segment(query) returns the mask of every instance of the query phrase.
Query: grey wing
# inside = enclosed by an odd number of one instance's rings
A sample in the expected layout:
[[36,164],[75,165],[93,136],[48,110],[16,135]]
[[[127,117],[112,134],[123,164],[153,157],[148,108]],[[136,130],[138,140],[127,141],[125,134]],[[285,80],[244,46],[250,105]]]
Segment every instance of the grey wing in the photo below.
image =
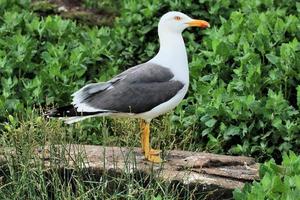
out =
[[134,71],[140,67],[142,65],[139,65],[128,69],[111,79],[110,81],[97,83],[92,83],[87,85],[83,87],[79,90],[72,94],[73,98],[72,104],[79,109],[77,110],[81,112],[87,111],[85,112],[92,112],[96,109],[90,108],[82,108],[84,103],[87,98],[94,94],[103,92],[104,91],[108,89],[119,81],[125,78],[126,76]]
[[[184,85],[180,81],[172,80],[174,76],[172,72],[167,68],[155,64],[147,63],[146,64],[140,65],[124,72],[114,78],[114,82],[108,82],[106,84],[98,84],[87,87],[87,91],[94,91],[87,94],[80,104],[76,104],[77,107],[83,107],[79,105],[85,105],[85,108],[93,108],[93,111],[101,110],[126,113],[142,113],[150,110],[160,104],[174,97],[180,89],[182,89]],[[83,111],[92,111],[90,110],[80,110]]]
[[73,98],[73,100],[72,104],[76,106],[82,103],[91,95],[95,93],[100,93],[98,92],[104,91],[110,87],[113,84],[109,82],[105,82],[101,83],[95,83],[89,84],[85,86],[79,90],[72,94]]

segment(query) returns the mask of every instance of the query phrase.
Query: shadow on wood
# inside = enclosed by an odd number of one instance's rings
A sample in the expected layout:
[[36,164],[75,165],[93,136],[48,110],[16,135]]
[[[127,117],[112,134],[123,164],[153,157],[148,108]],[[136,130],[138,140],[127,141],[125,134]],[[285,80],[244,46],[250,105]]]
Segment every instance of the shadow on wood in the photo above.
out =
[[[36,149],[35,153],[41,160],[45,168],[49,170],[48,176],[52,170],[60,170],[64,174],[72,174],[72,170],[80,168],[90,175],[86,178],[93,176],[98,178],[104,173],[110,173],[112,177],[122,176],[120,174],[133,174],[138,179],[147,177],[169,183],[177,187],[191,189],[202,195],[206,196],[206,199],[224,199],[232,197],[232,190],[236,188],[241,188],[245,182],[251,182],[258,179],[258,165],[252,158],[241,156],[231,156],[219,155],[208,153],[182,151],[174,150],[167,152],[164,156],[166,162],[159,164],[154,164],[145,160],[140,148],[109,147],[86,145],[58,145],[48,146]],[[0,165],[4,165],[7,154],[6,150],[6,156],[0,156]],[[13,155],[15,151],[10,151],[9,154]]]

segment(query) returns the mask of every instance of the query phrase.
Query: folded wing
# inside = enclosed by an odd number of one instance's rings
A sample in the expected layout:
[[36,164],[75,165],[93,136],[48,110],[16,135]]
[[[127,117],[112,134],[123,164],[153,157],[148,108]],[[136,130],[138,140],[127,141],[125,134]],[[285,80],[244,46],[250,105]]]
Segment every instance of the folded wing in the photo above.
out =
[[174,75],[168,68],[152,63],[146,63],[129,69],[125,71],[109,81],[104,83],[89,84],[73,94],[73,104],[76,109],[77,107],[77,112],[99,112],[136,113],[142,113],[150,110],[158,105],[167,101],[176,95],[184,86],[181,82],[173,79]]

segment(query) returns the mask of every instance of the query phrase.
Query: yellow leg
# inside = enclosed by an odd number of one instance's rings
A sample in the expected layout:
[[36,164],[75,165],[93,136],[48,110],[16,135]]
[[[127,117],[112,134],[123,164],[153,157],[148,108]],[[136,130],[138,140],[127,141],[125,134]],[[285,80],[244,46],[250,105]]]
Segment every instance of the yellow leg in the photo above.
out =
[[160,157],[160,151],[152,149],[150,146],[150,124],[144,121],[142,121],[141,127],[143,128],[142,133],[141,142],[142,140],[142,148],[145,154],[146,159],[150,161],[155,163],[159,163],[163,161],[162,160]]
[[146,124],[144,120],[141,120],[140,126],[141,132],[141,147],[143,154],[145,152],[144,143],[145,143],[144,140],[144,132],[145,126]]

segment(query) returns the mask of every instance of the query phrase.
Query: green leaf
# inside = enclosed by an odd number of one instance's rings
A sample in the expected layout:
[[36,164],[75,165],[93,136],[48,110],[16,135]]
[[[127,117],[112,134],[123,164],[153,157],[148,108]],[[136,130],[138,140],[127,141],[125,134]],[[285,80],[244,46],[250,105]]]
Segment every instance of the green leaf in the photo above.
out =
[[232,126],[228,127],[224,133],[224,137],[226,138],[230,138],[228,137],[238,135],[240,134],[240,128],[236,126],[230,125]]
[[205,124],[206,126],[211,128],[212,127],[214,126],[217,121],[218,120],[216,120],[212,118],[212,119],[209,120],[205,122]]
[[202,138],[203,137],[209,134],[210,134],[211,130],[210,128],[208,128],[204,129],[201,133]]
[[298,85],[297,88],[297,103],[299,109],[300,107],[300,85]]
[[278,63],[279,59],[280,58],[272,54],[266,54],[266,58],[273,64],[276,65]]
[[221,56],[225,58],[226,58],[230,55],[230,51],[231,51],[229,46],[228,43],[222,42],[221,42],[217,45],[216,50],[216,54]]
[[300,3],[298,2],[296,2],[296,4],[297,12],[300,13]]

